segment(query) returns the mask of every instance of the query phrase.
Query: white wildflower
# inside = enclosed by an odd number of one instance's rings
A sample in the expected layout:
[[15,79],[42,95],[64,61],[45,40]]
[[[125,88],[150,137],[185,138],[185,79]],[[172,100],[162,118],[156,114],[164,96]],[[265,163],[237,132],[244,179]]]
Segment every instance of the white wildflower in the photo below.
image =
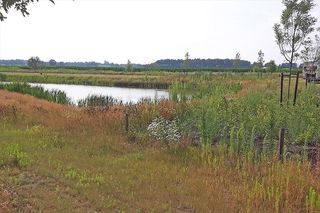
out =
[[179,140],[181,137],[179,130],[175,121],[171,121],[167,120],[162,117],[158,117],[151,122],[147,129],[149,133],[149,135],[157,139],[158,140],[162,140],[170,142],[179,142]]

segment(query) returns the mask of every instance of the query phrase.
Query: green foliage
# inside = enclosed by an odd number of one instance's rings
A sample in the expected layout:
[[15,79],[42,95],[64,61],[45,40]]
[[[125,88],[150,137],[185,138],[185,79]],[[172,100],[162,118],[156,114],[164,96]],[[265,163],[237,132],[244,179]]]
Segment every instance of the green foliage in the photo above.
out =
[[18,144],[12,144],[10,145],[9,145],[2,150],[1,151],[0,162],[0,166],[12,166],[21,168],[24,167],[28,166],[30,164],[30,160],[28,156],[24,151],[23,153],[21,146]]
[[272,60],[264,65],[266,66],[268,72],[272,72],[273,73],[277,71],[277,66],[274,60]]
[[[4,0],[0,1],[0,2],[0,21],[4,21],[7,17],[3,14],[8,13],[8,12],[10,8],[14,8],[22,13],[23,16],[29,15],[29,13],[27,9],[27,7],[29,4],[39,0]],[[53,3],[55,2],[52,0],[48,0]]]
[[0,73],[0,81],[6,81],[7,76],[4,74]]
[[292,63],[298,56],[297,52],[307,37],[314,29],[313,27],[316,22],[316,18],[312,17],[310,13],[314,6],[313,0],[300,0],[302,1],[294,0],[284,0],[283,3],[285,7],[282,13],[280,24],[275,24],[274,27],[275,37],[281,53],[284,57],[290,64],[290,72],[291,74]]
[[264,59],[264,54],[261,49],[258,53],[258,58],[257,63],[259,68],[261,69],[264,65],[265,60]]
[[70,180],[75,181],[77,186],[79,186],[86,187],[91,185],[94,184],[99,186],[103,184],[105,180],[104,181],[104,177],[100,174],[93,174],[95,175],[90,174],[86,171],[81,171],[72,167],[69,167],[65,170],[64,177]]
[[96,95],[90,95],[84,99],[78,101],[78,106],[83,107],[106,107],[118,104],[122,104],[122,102],[110,96]]
[[61,104],[71,104],[71,101],[63,91],[57,90],[45,90],[43,87],[37,86],[34,87],[26,83],[10,83],[6,84],[0,84],[0,89],[4,89],[9,91],[16,92],[24,94],[27,94],[38,98],[43,99]]
[[309,210],[314,211],[320,211],[320,196],[313,187],[310,187],[308,193],[306,197],[306,206],[307,206]]
[[31,57],[27,62],[28,66],[33,69],[35,69],[33,70],[39,69],[44,67],[44,62],[41,61],[39,57],[35,56],[37,57]]
[[[302,61],[306,64],[311,63],[312,65],[316,65],[319,61],[320,63],[320,34],[315,34],[314,39],[311,39],[310,37],[306,39],[304,46],[304,48],[301,52],[301,57]],[[320,33],[320,27],[317,31]]]
[[240,67],[241,58],[240,53],[237,53],[234,60],[234,67],[235,69],[239,69]]
[[133,71],[133,65],[132,65],[130,60],[128,60],[127,63],[126,67],[126,71],[131,72]]
[[192,83],[176,83],[172,85],[172,92],[177,97],[186,96],[193,100],[192,107],[187,107],[178,114],[178,124],[185,133],[192,132],[195,128],[200,136],[200,140],[203,145],[212,144],[221,142],[228,143],[231,149],[237,153],[248,153],[253,147],[256,138],[261,138],[267,145],[271,155],[275,150],[277,143],[279,128],[285,128],[289,129],[286,139],[292,143],[303,145],[307,140],[310,143],[320,143],[320,135],[318,128],[320,109],[320,90],[314,85],[310,85],[307,89],[300,92],[298,104],[294,107],[282,107],[279,105],[278,94],[275,90],[268,88],[263,91],[252,91],[245,95],[240,97],[232,98],[232,94],[236,94],[244,87],[238,82],[221,84],[221,79],[211,82],[207,80],[204,75]]

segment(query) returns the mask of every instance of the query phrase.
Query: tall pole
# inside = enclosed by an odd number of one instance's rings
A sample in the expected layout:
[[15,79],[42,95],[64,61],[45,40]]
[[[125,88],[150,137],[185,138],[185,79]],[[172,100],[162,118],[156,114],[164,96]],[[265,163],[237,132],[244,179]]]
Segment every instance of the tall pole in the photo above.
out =
[[294,100],[293,106],[295,106],[297,98],[298,89],[299,77],[299,72],[297,72],[296,79],[295,87]]
[[280,102],[281,106],[283,102],[283,87],[284,75],[285,74],[281,73],[280,88]]

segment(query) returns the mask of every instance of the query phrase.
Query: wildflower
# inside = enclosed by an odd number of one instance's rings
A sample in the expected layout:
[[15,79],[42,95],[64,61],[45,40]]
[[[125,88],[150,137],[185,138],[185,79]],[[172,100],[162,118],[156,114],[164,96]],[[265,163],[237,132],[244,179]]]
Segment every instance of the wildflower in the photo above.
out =
[[155,118],[149,125],[147,129],[147,132],[148,130],[150,136],[155,138],[158,140],[160,140],[168,142],[179,142],[179,140],[181,137],[178,127],[175,121],[174,120],[172,121],[167,120],[162,117],[157,117],[159,118]]

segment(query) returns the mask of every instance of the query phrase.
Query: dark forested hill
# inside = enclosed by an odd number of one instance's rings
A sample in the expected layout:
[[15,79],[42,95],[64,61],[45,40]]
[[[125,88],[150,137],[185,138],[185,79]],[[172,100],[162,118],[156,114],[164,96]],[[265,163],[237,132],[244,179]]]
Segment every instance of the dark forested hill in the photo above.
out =
[[[152,64],[151,65],[156,67],[171,68],[186,68],[184,67],[193,68],[233,68],[235,60],[231,59],[194,59],[190,60],[187,64],[184,60],[180,59],[176,60],[172,59],[165,59],[163,60],[159,60]],[[250,68],[251,66],[251,62],[249,61],[241,60],[240,63],[240,68]]]
[[[174,69],[185,68],[200,69],[227,68],[225,69],[231,68],[235,68],[235,59],[190,59],[186,64],[186,61],[181,59],[162,59],[164,60],[159,60],[151,64],[146,65],[138,64],[132,64],[134,68],[138,68],[149,67]],[[55,62],[53,65],[49,62],[42,62],[47,66],[52,66],[66,67],[70,66],[75,67],[126,67],[126,64],[103,63],[93,62],[95,61],[89,62],[57,62],[53,60],[49,60]],[[28,61],[19,59],[17,60],[0,60],[0,66],[26,66]],[[242,68],[247,69],[252,67],[251,61],[241,60],[238,68]]]

